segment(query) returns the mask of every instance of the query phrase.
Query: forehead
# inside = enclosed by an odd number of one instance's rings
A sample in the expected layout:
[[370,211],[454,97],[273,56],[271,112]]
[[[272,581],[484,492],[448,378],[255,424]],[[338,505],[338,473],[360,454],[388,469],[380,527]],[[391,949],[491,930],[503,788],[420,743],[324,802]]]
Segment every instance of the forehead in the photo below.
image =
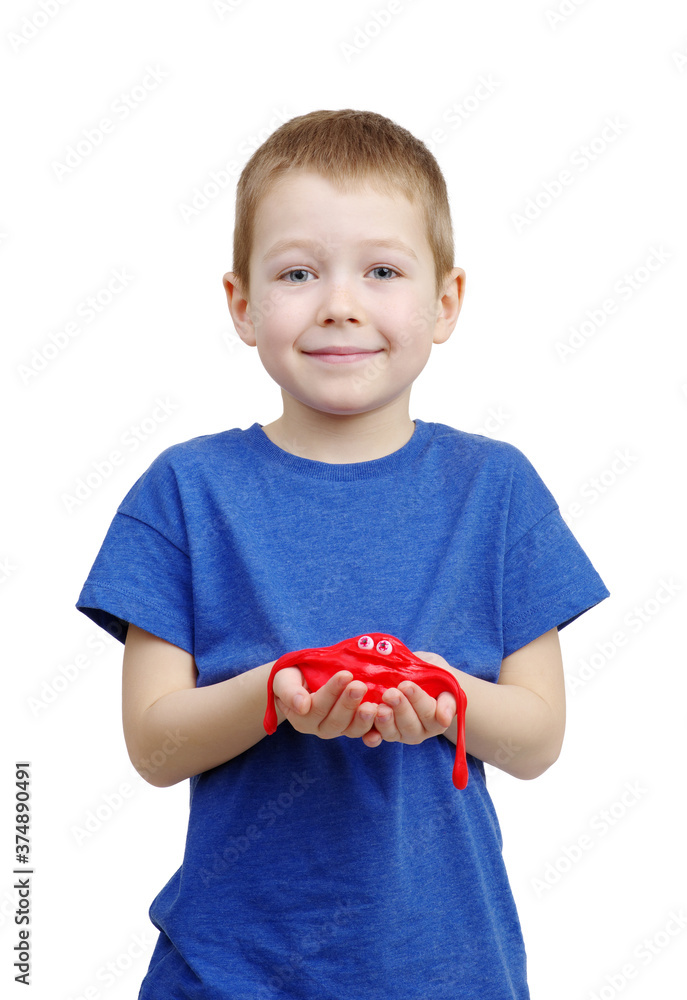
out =
[[387,191],[373,179],[352,183],[342,189],[318,173],[297,170],[289,173],[275,181],[262,198],[256,214],[254,233],[254,251],[264,254],[266,244],[270,245],[278,241],[314,238],[324,244],[354,241],[362,243],[372,239],[390,241],[397,240],[409,246],[418,256],[429,252],[424,215],[419,199],[411,202],[401,189]]

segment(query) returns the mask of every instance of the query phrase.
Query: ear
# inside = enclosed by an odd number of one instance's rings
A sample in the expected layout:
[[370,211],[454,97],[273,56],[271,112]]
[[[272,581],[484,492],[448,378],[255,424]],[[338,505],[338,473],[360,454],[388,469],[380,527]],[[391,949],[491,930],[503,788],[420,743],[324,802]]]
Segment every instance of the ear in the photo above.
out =
[[440,311],[437,318],[433,340],[435,344],[444,343],[450,336],[456,324],[461,308],[464,296],[466,278],[465,271],[461,268],[453,268],[445,285],[443,294],[440,300]]
[[256,346],[256,341],[253,324],[249,314],[249,304],[240,284],[232,272],[226,272],[223,277],[223,283],[227,298],[228,307],[236,330],[241,340],[249,346]]

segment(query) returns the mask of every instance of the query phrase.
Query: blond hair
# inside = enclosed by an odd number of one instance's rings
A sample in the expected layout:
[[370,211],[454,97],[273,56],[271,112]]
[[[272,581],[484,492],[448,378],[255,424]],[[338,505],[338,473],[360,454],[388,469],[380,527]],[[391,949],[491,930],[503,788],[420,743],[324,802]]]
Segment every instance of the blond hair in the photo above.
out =
[[399,125],[378,113],[348,109],[338,110],[319,110],[291,119],[278,128],[253,154],[244,167],[237,185],[233,251],[233,272],[241,286],[247,290],[250,283],[249,262],[252,249],[255,221],[260,202],[279,179],[291,170],[310,170],[318,173],[342,190],[367,181],[390,195],[401,191],[413,204],[417,199],[424,213],[428,241],[434,258],[437,297],[441,296],[446,279],[453,266],[454,251],[452,227],[446,184],[436,159],[423,142]]

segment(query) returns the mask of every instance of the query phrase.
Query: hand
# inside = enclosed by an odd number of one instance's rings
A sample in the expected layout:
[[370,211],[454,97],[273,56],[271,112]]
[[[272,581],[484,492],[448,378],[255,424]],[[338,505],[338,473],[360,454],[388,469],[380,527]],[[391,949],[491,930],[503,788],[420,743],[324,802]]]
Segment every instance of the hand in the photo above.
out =
[[[314,693],[308,692],[301,669],[294,667],[286,667],[276,672],[273,682],[273,689],[276,707],[297,731],[318,736],[324,739],[330,739],[343,735],[353,738],[362,737],[372,729],[379,705],[361,701],[368,690],[365,682],[353,680],[353,674],[349,671],[339,671]],[[381,740],[366,745],[378,745]]]
[[[414,682],[406,680],[401,682],[397,688],[390,688],[384,692],[382,704],[378,706],[374,728],[368,734],[363,736],[363,742],[370,747],[378,746],[382,741],[418,744],[430,737],[443,734],[450,725],[457,711],[455,696],[448,691],[441,692],[437,699],[432,698]],[[437,654],[426,652],[414,652],[416,656],[434,665],[451,671],[451,667],[444,658]]]

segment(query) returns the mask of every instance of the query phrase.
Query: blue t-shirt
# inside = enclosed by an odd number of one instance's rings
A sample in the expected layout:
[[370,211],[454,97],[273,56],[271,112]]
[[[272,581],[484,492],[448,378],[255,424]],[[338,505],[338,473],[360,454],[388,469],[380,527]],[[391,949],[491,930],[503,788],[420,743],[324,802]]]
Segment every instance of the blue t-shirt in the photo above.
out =
[[[121,501],[76,606],[123,642],[129,621],[193,654],[200,686],[214,684],[294,650],[329,645],[362,633],[383,632],[397,637],[411,649],[437,652],[459,669],[496,683],[502,659],[557,625],[559,630],[610,594],[560,515],[556,502],[526,457],[511,444],[416,419],[414,433],[403,447],[377,461],[333,465],[294,456],[272,443],[259,424],[198,437],[164,450]],[[151,904],[150,919],[160,932],[139,1000],[343,1000],[499,1000],[528,998],[525,947],[503,860],[501,833],[480,761],[468,755],[469,782],[462,792],[450,780],[456,746],[442,735],[418,745],[383,743],[375,749],[347,737],[329,740],[299,733],[287,722],[236,758],[190,778],[190,817],[183,862]]]

